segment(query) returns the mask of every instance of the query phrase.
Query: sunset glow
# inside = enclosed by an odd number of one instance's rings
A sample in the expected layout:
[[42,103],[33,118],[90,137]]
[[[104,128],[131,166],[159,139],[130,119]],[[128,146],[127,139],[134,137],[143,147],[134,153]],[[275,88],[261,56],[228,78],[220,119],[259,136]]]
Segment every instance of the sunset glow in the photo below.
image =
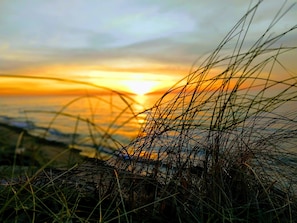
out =
[[153,91],[154,87],[156,87],[157,83],[153,81],[137,80],[128,80],[123,82],[129,89],[129,92],[131,92],[137,95],[143,95],[145,94]]
[[[105,71],[90,72],[84,71],[78,73],[83,75],[78,75],[74,72],[69,71],[68,73],[69,78],[62,78],[67,76],[65,75],[50,75],[46,76],[32,75],[4,75],[0,76],[1,80],[0,85],[1,90],[0,95],[14,95],[18,94],[23,95],[29,95],[36,94],[40,95],[49,94],[67,94],[96,93],[109,91],[108,89],[122,92],[131,93],[137,95],[142,95],[170,87],[178,80],[166,75],[146,74],[138,74],[123,72],[103,72]],[[64,74],[68,72],[64,72]]]
[[[0,95],[17,94],[77,94],[83,92],[101,91],[100,87],[109,88],[118,91],[142,95],[155,91],[163,90],[170,87],[198,66],[208,54],[212,52],[240,17],[245,14],[250,5],[250,1],[240,4],[235,0],[227,0],[229,7],[222,11],[222,3],[214,4],[208,2],[190,1],[186,3],[177,1],[166,1],[162,4],[155,0],[145,2],[132,0],[125,2],[111,1],[87,3],[81,0],[76,0],[69,11],[69,3],[65,1],[37,1],[29,0],[25,2],[12,0],[0,2],[0,19],[1,23],[0,38],[0,91]],[[248,34],[245,38],[245,42],[255,42],[271,22],[271,15],[277,12],[283,4],[276,1],[264,1],[255,17]],[[296,13],[297,7],[293,7],[275,26],[271,33],[279,34],[296,21]],[[295,50],[279,58],[283,66],[294,72],[297,70]],[[285,42],[276,43],[283,46],[291,45],[297,37],[295,32],[289,34]],[[198,8],[209,9],[204,13],[197,13]],[[49,77],[48,82],[44,79],[38,81],[38,77]],[[14,75],[28,76],[28,78],[15,78]],[[81,84],[76,84],[65,80],[71,80],[81,82]],[[278,76],[282,75],[276,67],[275,72]],[[232,47],[230,52],[224,52],[225,55],[232,55]],[[65,79],[60,81],[49,80],[53,78]],[[296,1],[288,0],[288,6]],[[100,86],[97,90],[91,85]]]

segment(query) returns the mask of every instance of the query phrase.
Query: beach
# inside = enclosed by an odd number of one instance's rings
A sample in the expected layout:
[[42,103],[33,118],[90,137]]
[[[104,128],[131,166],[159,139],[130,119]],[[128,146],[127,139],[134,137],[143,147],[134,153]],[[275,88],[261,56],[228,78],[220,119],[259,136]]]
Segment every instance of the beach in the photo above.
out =
[[75,163],[79,163],[83,161],[83,157],[79,155],[79,151],[74,149],[69,149],[67,145],[62,143],[47,140],[29,135],[26,131],[21,128],[0,124],[0,165],[3,166],[13,165],[22,166],[41,166],[46,165],[49,167],[65,167],[74,165]]
[[[70,203],[78,202],[78,206],[77,217],[84,218],[98,219],[99,215],[95,212],[88,215],[92,206],[96,207],[102,196],[111,197],[107,199],[103,199],[101,206],[111,211],[116,210],[114,200],[118,195],[117,190],[121,187],[121,192],[125,198],[124,200],[129,206],[129,208],[136,208],[140,206],[144,206],[154,201],[155,192],[158,184],[155,179],[148,177],[136,175],[123,170],[118,170],[101,160],[84,157],[80,155],[78,150],[68,148],[68,146],[62,143],[50,141],[29,135],[26,131],[20,128],[0,124],[0,194],[4,196],[12,190],[18,191],[20,199],[25,199],[33,194],[41,198],[44,202],[39,213],[49,208],[54,208],[57,214],[59,210],[55,208],[64,202],[59,200],[59,195],[66,196]],[[0,206],[1,211],[5,210],[0,217],[1,221],[9,219],[9,208],[3,209]],[[17,219],[26,219],[26,213],[21,212],[17,214]],[[129,197],[132,188],[134,192],[134,198],[132,201]],[[140,212],[147,214],[152,211],[151,208]],[[54,202],[54,205],[47,206],[49,202]],[[5,205],[10,205],[10,201],[6,201]],[[33,202],[29,200],[30,206]]]

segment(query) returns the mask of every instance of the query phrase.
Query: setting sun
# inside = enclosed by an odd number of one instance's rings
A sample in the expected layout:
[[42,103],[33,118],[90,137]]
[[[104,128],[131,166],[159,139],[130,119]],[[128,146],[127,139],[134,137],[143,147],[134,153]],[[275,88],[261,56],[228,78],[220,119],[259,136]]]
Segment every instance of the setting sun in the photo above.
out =
[[130,81],[125,81],[124,83],[129,89],[129,91],[137,95],[145,95],[147,93],[151,92],[156,87],[157,83],[158,82],[153,81],[143,80],[128,80]]
[[[87,81],[93,84],[100,86],[105,86],[111,89],[132,93],[136,95],[144,95],[151,92],[161,89],[173,84],[172,78],[165,75],[161,75],[146,73],[145,74],[141,73],[124,72],[102,71],[97,70],[95,71],[88,71],[82,72],[87,74]],[[109,76],[111,78],[105,78]]]

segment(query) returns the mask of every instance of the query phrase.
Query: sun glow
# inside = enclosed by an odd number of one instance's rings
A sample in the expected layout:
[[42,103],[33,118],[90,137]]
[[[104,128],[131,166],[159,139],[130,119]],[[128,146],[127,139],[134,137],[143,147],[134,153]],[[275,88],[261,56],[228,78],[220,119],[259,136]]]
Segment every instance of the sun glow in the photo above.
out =
[[124,81],[124,85],[128,87],[129,91],[137,95],[144,95],[152,91],[153,91],[157,84],[157,82],[156,81],[144,80],[132,80],[134,79],[130,80]]
[[162,81],[170,78],[168,76],[145,73],[145,74],[140,73],[120,72],[115,72],[109,71],[111,72],[99,71],[88,71],[90,72],[85,72],[89,82],[95,84],[99,86],[105,86],[113,90],[122,91],[135,94],[136,95],[144,95],[151,92],[161,89],[159,88],[164,88],[164,86],[168,85],[168,82]]

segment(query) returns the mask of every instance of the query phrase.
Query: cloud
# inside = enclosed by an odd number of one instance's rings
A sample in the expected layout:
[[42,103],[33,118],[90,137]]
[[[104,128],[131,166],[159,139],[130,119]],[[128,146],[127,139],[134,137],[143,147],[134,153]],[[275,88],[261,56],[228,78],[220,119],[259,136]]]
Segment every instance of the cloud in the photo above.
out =
[[[22,1],[12,0],[0,2],[0,38],[6,47],[0,48],[0,71],[8,71],[19,70],[31,67],[62,66],[104,67],[115,70],[121,68],[138,70],[143,65],[144,71],[149,64],[153,70],[175,67],[191,66],[194,61],[212,51],[228,32],[247,10],[250,4],[254,5],[259,1],[248,1],[228,0],[224,1],[168,0],[160,1],[156,0],[98,1],[88,2],[81,0],[74,0],[70,2],[65,0],[40,1],[32,0]],[[250,34],[246,38],[247,45],[253,43],[264,31],[282,5],[282,3],[274,0],[267,0],[262,3],[254,19],[254,23],[250,29]],[[289,27],[297,20],[296,6],[280,21],[272,32],[276,34]],[[297,37],[296,31],[284,39],[285,43],[295,44]],[[289,0],[287,6],[291,4],[295,0]]]

